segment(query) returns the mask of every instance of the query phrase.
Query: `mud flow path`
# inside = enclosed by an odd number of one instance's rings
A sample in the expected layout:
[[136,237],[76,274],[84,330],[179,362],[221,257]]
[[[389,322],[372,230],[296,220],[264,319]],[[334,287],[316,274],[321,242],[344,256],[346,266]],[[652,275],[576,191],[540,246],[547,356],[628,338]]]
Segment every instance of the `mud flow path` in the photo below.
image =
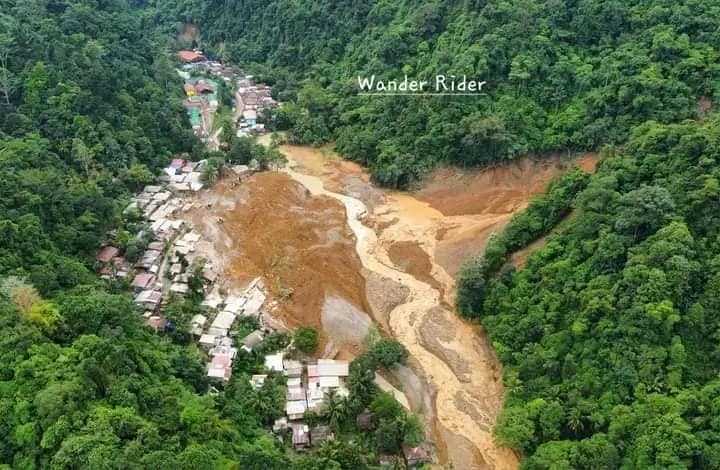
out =
[[363,339],[345,335],[341,342],[342,331],[347,330],[367,333],[371,319],[364,312],[370,310],[365,297],[365,282],[360,261],[355,250],[355,236],[347,225],[345,208],[336,199],[312,196],[302,185],[281,172],[257,173],[240,184],[236,178],[226,177],[209,191],[202,193],[186,216],[203,235],[203,239],[213,241],[212,246],[202,246],[203,255],[222,268],[224,288],[238,291],[256,277],[263,277],[273,300],[273,315],[287,327],[309,326],[335,334],[323,336],[323,347],[327,346],[329,338],[335,341],[331,349],[347,348],[349,353],[356,352]]
[[[419,191],[404,193],[381,190],[373,185],[364,169],[325,150],[284,145],[281,149],[291,163],[282,171],[257,174],[242,182],[228,177],[200,195],[186,216],[209,242],[202,246],[202,252],[224,270],[225,290],[240,289],[255,276],[262,276],[270,288],[272,313],[286,326],[314,325],[323,331],[323,354],[351,357],[362,349],[362,340],[373,323],[405,345],[410,354],[409,367],[400,367],[382,383],[402,390],[411,408],[425,418],[430,439],[436,446],[440,467],[459,469],[515,469],[518,465],[516,454],[495,444],[491,433],[503,400],[502,370],[482,329],[461,320],[453,311],[455,286],[453,279],[464,257],[481,251],[491,233],[499,229],[536,194],[544,190],[548,181],[569,167],[559,157],[538,162],[529,160],[498,169],[466,173],[443,169],[430,176]],[[581,160],[584,166],[592,166],[593,158]]]
[[[420,191],[412,193],[385,192],[373,187],[364,171],[356,165],[342,161],[326,150],[284,146],[282,150],[291,163],[285,172],[315,195],[336,199],[345,206],[348,224],[356,238],[356,249],[368,282],[367,298],[371,306],[385,305],[385,312],[373,307],[373,314],[379,323],[388,325],[391,334],[409,349],[412,368],[396,377],[415,408],[427,418],[437,447],[441,465],[451,464],[454,469],[512,469],[518,466],[517,456],[511,451],[497,446],[492,438],[492,429],[502,405],[503,390],[501,368],[485,335],[480,329],[461,320],[453,311],[454,277],[464,257],[482,250],[490,234],[503,226],[516,211],[526,206],[532,196],[543,191],[551,179],[567,169],[568,165],[557,157],[538,162],[526,159],[513,166],[463,174],[455,170],[441,170],[432,175]],[[389,284],[405,291],[393,305],[384,302]],[[583,168],[592,169],[596,158],[589,156],[578,161]],[[383,279],[384,288],[378,293],[372,289],[372,279]]]

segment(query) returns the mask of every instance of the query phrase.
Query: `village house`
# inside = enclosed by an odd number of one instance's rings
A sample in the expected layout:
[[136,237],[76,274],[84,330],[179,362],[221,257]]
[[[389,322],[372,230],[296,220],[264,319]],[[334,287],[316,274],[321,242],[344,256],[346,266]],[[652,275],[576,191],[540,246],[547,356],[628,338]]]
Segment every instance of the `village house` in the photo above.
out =
[[321,377],[335,376],[340,377],[345,377],[349,376],[349,361],[344,361],[328,359],[318,359],[317,364],[317,374]]
[[166,320],[162,317],[158,315],[153,315],[146,319],[146,325],[153,329],[156,333],[160,331],[165,330],[167,324]]
[[210,349],[214,347],[216,343],[217,335],[207,333],[201,335],[199,340],[198,343],[203,347],[209,350]]
[[302,376],[303,370],[303,364],[296,360],[284,359],[283,366],[285,375],[291,378],[298,378]]
[[310,437],[309,426],[302,424],[290,424],[292,431],[292,444],[295,450],[302,450],[307,448],[310,444]]
[[146,290],[139,293],[135,298],[135,303],[139,305],[145,309],[151,311],[155,311],[161,303],[162,299],[162,292],[155,290]]
[[247,124],[251,127],[256,126],[257,122],[257,111],[255,110],[249,109],[244,111],[243,112],[243,118]]
[[208,94],[213,93],[215,92],[215,88],[213,84],[204,80],[199,80],[195,85],[195,90],[197,94]]
[[281,372],[283,371],[283,363],[284,353],[280,352],[278,353],[265,356],[265,368],[270,371]]
[[262,283],[255,282],[246,292],[245,296],[246,300],[243,306],[243,315],[249,317],[258,318],[260,314],[260,311],[266,300],[266,296],[263,290]]
[[208,319],[202,314],[198,314],[193,316],[190,323],[190,331],[193,335],[197,336],[201,336],[205,325]]
[[263,386],[268,376],[265,374],[259,374],[257,375],[252,375],[250,382],[254,389],[258,390],[259,389]]
[[206,60],[205,56],[200,51],[182,50],[178,52],[178,57],[182,63],[193,63],[202,61]]
[[406,465],[408,469],[418,468],[424,465],[432,462],[430,451],[425,444],[414,447],[403,443],[402,450]]
[[217,332],[222,332],[222,336],[226,336],[236,319],[235,315],[226,311],[218,313],[211,325],[211,329]]
[[232,373],[232,359],[229,354],[219,354],[212,357],[212,360],[208,366],[207,377],[215,379],[219,379],[226,382],[230,380]]
[[119,255],[120,251],[119,249],[113,246],[104,246],[99,251],[96,256],[96,260],[101,263],[109,263],[115,258]]
[[103,279],[124,279],[128,277],[132,270],[130,265],[124,257],[120,256],[115,256],[108,262],[103,262],[98,272]]
[[151,267],[157,263],[159,263],[162,253],[156,250],[146,250],[143,254],[142,258],[136,263],[136,267],[146,270],[150,270]]
[[306,399],[301,399],[303,400],[286,401],[286,414],[290,421],[295,421],[303,419],[306,412],[308,408]]
[[183,295],[187,294],[189,290],[189,286],[185,283],[177,282],[178,283],[173,283],[170,287],[169,291],[174,294],[179,295]]
[[241,340],[242,345],[242,349],[249,353],[253,351],[254,348],[261,344],[264,338],[262,331],[256,330],[251,333]]
[[311,429],[310,434],[310,441],[311,445],[317,447],[324,443],[324,442],[334,440],[334,433],[330,430],[329,426],[323,425],[318,425]]
[[136,293],[140,293],[141,291],[149,289],[155,284],[156,280],[156,276],[153,274],[145,272],[146,273],[140,273],[136,275],[132,283],[132,286]]
[[[296,403],[289,408],[288,416],[292,420],[297,418],[293,418],[295,407],[302,408],[302,414],[307,408],[307,404],[305,398],[305,391],[302,385],[300,377],[296,379],[289,379],[287,387],[286,398],[287,403]],[[302,402],[302,405],[299,403]],[[303,418],[301,417],[297,419]]]

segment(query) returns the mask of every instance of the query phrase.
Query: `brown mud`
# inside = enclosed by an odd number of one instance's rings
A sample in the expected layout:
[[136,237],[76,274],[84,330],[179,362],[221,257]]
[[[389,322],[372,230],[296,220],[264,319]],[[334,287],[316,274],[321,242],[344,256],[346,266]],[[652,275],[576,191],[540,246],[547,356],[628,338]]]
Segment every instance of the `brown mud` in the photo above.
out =
[[[465,257],[482,251],[489,236],[500,229],[555,177],[568,169],[570,164],[559,156],[540,161],[524,159],[510,165],[482,171],[437,170],[413,193],[378,190],[362,167],[340,159],[327,148],[281,146],[281,151],[288,157],[289,166],[280,173],[260,173],[241,183],[223,181],[201,195],[189,217],[211,243],[205,253],[223,267],[230,289],[258,276],[265,277],[278,315],[290,327],[309,324],[323,330],[325,341],[338,346],[342,357],[350,357],[362,347],[360,336],[370,329],[369,318],[404,345],[411,355],[407,367],[400,368],[387,380],[402,389],[412,409],[423,415],[441,467],[459,469],[516,469],[519,463],[515,452],[497,446],[491,432],[503,401],[502,369],[481,327],[461,321],[450,306],[454,304],[454,276]],[[581,166],[593,168],[595,156],[581,158]]]
[[[306,189],[283,173],[267,172],[254,175],[239,185],[231,179],[221,180],[211,191],[203,193],[188,217],[206,238],[221,242],[214,252],[222,253],[225,282],[231,286],[242,286],[258,276],[262,276],[277,307],[274,313],[290,328],[305,325],[323,331],[323,310],[327,322],[332,323],[336,308],[347,309],[351,307],[365,313],[370,309],[365,296],[365,279],[361,273],[361,264],[356,252],[354,235],[345,222],[345,211],[343,205],[328,197],[311,195]],[[332,299],[343,299],[344,304],[340,304]]]
[[551,180],[576,165],[591,172],[597,160],[596,155],[586,155],[572,163],[560,157],[551,157],[543,160],[523,159],[512,165],[479,171],[439,170],[430,175],[421,188],[411,193],[378,190],[361,167],[341,160],[329,150],[283,145],[282,150],[294,168],[287,173],[316,194],[327,194],[345,204],[350,225],[359,240],[356,247],[367,279],[379,276],[403,288],[404,292],[395,296],[395,303],[375,302],[376,291],[368,288],[367,297],[371,306],[383,304],[382,312],[374,312],[375,319],[410,350],[412,375],[400,374],[395,378],[404,386],[405,394],[414,409],[424,415],[436,446],[440,465],[459,469],[493,468],[508,469],[519,466],[516,454],[495,444],[491,431],[502,405],[503,392],[501,367],[482,329],[462,321],[452,310],[454,294],[454,276],[465,257],[482,251],[489,236],[503,227],[517,211],[525,207],[533,196],[544,191]]

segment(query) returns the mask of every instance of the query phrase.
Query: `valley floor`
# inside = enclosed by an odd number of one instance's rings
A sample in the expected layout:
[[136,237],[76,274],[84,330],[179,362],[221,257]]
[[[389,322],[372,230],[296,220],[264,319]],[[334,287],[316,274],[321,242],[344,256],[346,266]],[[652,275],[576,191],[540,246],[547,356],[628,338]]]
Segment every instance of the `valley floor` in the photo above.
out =
[[[265,279],[274,302],[273,313],[285,326],[313,325],[323,332],[323,355],[351,358],[363,349],[363,339],[374,325],[402,342],[410,352],[409,366],[380,381],[401,391],[412,409],[424,417],[441,464],[452,464],[454,469],[517,468],[518,458],[512,451],[495,446],[491,431],[503,402],[502,370],[482,329],[461,320],[454,312],[454,277],[464,257],[481,251],[489,235],[498,230],[536,194],[543,191],[549,181],[570,166],[559,157],[538,161],[527,159],[510,166],[467,173],[446,169],[437,172],[416,192],[400,193],[375,188],[362,168],[323,149],[283,145],[289,164],[283,171],[259,173],[242,182],[224,180],[202,195],[196,211],[188,216],[212,244],[207,253],[224,267],[224,277],[238,286],[259,275]],[[578,161],[581,166],[592,169],[595,159],[590,155]]]

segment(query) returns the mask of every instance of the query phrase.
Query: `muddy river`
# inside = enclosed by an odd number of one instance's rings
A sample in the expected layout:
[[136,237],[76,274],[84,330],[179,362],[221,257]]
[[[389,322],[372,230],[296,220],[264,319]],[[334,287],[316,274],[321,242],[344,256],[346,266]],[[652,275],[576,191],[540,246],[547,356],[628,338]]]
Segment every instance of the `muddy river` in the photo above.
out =
[[227,289],[232,290],[258,275],[265,277],[273,298],[273,313],[285,326],[312,325],[323,331],[323,355],[351,357],[362,349],[363,337],[374,327],[398,339],[410,352],[409,364],[384,378],[388,385],[401,390],[410,406],[425,419],[430,440],[435,445],[440,466],[461,469],[514,469],[519,463],[513,451],[496,446],[491,432],[503,400],[502,370],[482,329],[461,320],[454,312],[454,276],[465,257],[482,250],[489,236],[500,228],[535,195],[543,191],[551,179],[577,164],[591,171],[596,159],[590,155],[570,163],[559,157],[537,161],[526,158],[510,166],[471,172],[448,169],[436,170],[418,190],[403,193],[377,189],[361,167],[341,159],[327,149],[282,146],[290,164],[280,172],[259,173],[241,183],[225,180],[201,195],[198,206],[188,216],[210,241],[205,251],[224,267]]

